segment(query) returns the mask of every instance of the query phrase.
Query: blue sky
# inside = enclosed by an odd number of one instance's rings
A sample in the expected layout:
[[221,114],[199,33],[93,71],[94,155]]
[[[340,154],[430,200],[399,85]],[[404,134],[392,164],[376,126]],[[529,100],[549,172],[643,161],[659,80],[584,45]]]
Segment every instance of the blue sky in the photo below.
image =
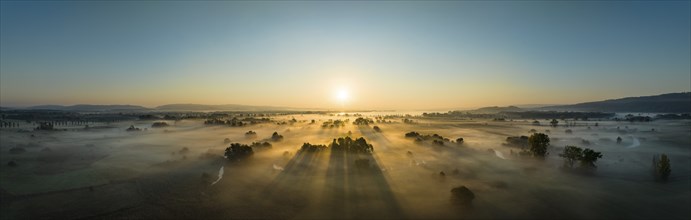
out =
[[239,104],[309,107],[329,107],[344,105],[343,100],[334,100],[334,94],[344,90],[350,94],[345,105],[352,108],[397,109],[453,108],[517,104],[567,103],[691,90],[691,18],[689,1],[663,2],[552,2],[540,1],[518,2],[504,1],[488,2],[111,2],[2,2],[0,12],[0,106],[17,106],[43,104],[136,104],[150,106],[170,103]]

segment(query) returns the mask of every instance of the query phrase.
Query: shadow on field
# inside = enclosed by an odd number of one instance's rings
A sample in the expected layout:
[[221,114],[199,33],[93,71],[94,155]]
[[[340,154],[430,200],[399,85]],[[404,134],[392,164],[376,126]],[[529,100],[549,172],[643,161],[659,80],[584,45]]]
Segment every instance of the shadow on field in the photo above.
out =
[[[403,216],[398,202],[394,196],[388,183],[376,159],[372,155],[352,153],[344,151],[332,149],[326,174],[326,181],[321,203],[323,207],[322,211],[328,211],[328,215],[323,217],[331,219],[401,219]],[[355,159],[365,159],[369,160],[369,166],[356,166]]]

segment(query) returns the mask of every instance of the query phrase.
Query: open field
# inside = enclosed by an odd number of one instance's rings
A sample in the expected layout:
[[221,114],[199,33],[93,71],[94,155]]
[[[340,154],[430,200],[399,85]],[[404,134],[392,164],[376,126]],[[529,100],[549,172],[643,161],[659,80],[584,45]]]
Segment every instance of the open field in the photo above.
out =
[[[330,119],[355,121],[356,117],[305,114],[273,117],[274,123],[294,119],[298,122],[284,124],[266,123],[236,127],[206,125],[200,120],[166,121],[171,127],[151,128],[152,121],[128,121],[99,125],[86,130],[77,127],[59,131],[35,131],[22,128],[3,128],[0,133],[0,219],[168,218],[223,219],[350,219],[354,218],[467,219],[490,218],[553,219],[588,218],[611,219],[686,219],[691,201],[691,120],[641,122],[581,121],[570,127],[550,127],[547,120],[537,126],[528,121],[463,120],[442,118],[415,118],[415,123],[402,123],[400,119],[366,125],[347,123],[342,127],[322,128],[322,123]],[[544,160],[514,155],[519,149],[505,145],[507,136],[530,135],[531,129],[548,134],[551,140],[548,157]],[[557,156],[567,144],[590,148],[603,153],[594,171],[587,173],[570,172],[562,168],[563,159]],[[335,138],[348,136],[363,137],[375,148],[371,155],[344,154],[327,150],[310,153],[299,150],[304,142],[328,145]],[[274,146],[268,150],[256,150],[253,156],[243,161],[231,162],[224,158],[225,137],[234,143],[269,142]],[[669,156],[672,169],[668,182],[654,181],[651,165],[652,156],[663,153]],[[417,143],[403,134],[412,131],[425,134],[438,134],[449,139],[464,138],[462,145],[446,141],[443,146],[428,143]],[[451,201],[451,189],[463,184],[476,194],[472,206],[459,206]],[[354,160],[363,158],[371,160],[370,170],[357,169]],[[124,131],[130,125],[148,129],[135,132]],[[270,140],[273,131],[285,137],[279,141]],[[10,148],[23,147],[24,153],[10,153]],[[221,167],[223,171],[220,181],[212,185]],[[246,137],[245,131],[256,131],[257,137]],[[374,124],[382,131],[373,131]],[[18,166],[8,166],[13,160]]]

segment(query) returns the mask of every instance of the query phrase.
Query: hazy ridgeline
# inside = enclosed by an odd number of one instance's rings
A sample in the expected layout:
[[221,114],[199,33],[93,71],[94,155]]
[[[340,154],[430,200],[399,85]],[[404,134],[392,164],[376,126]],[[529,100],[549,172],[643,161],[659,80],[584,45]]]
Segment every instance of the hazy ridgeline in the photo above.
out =
[[[442,118],[414,118],[414,123],[402,123],[401,118],[387,119],[394,122],[354,126],[355,117],[318,115],[289,115],[272,118],[275,122],[237,127],[204,124],[202,120],[167,121],[168,127],[151,128],[152,121],[131,121],[94,125],[89,130],[76,126],[65,131],[19,131],[27,128],[3,128],[0,133],[0,157],[1,219],[47,218],[115,218],[282,219],[288,218],[307,219],[406,219],[508,218],[535,219],[597,218],[602,219],[688,219],[687,207],[691,204],[691,125],[688,120],[658,121],[639,123],[604,121],[578,121],[571,127],[550,127],[548,121],[541,120],[541,126],[533,125],[532,120],[521,121],[462,120]],[[508,136],[530,135],[531,129],[548,134],[552,140],[546,160],[516,156],[518,149],[504,145]],[[571,172],[562,168],[563,159],[557,156],[567,144],[590,148],[603,153],[594,171],[587,173]],[[334,138],[348,136],[363,137],[375,148],[372,154],[355,154],[327,150],[312,152],[298,151],[304,143],[329,145]],[[270,150],[254,150],[253,156],[235,163],[223,158],[226,137],[233,143],[271,142]],[[672,172],[667,182],[658,182],[652,177],[651,158],[662,152],[671,158]],[[463,144],[447,142],[442,146],[427,142],[419,143],[403,134],[412,131],[424,134],[438,134],[449,139],[464,138]],[[470,207],[452,203],[451,189],[462,185],[468,187],[476,196]],[[343,127],[323,128],[322,123],[330,119],[350,119]],[[359,169],[355,159],[369,159],[371,168]],[[284,136],[279,142],[270,139],[274,131]],[[142,131],[125,131],[132,124]],[[294,117],[298,122],[277,125]],[[222,179],[213,184],[222,166]],[[256,137],[246,136],[248,130],[256,131]],[[24,153],[9,150],[17,147],[24,148]],[[382,132],[374,131],[375,124]]]

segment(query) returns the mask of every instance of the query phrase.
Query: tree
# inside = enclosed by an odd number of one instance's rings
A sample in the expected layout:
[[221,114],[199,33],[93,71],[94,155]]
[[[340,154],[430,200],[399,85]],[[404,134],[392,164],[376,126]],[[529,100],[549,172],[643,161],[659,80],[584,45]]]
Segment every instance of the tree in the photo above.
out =
[[254,152],[253,151],[251,147],[247,145],[238,143],[232,143],[229,147],[225,149],[225,153],[224,154],[229,160],[234,161],[238,160],[252,156]]
[[166,127],[170,125],[165,122],[154,122],[151,127],[153,128]]
[[407,133],[406,132],[405,137],[412,138],[419,137],[420,135],[419,133],[412,131]]
[[559,122],[555,119],[552,119],[550,123],[552,125],[550,126],[556,127],[557,126]]
[[472,201],[475,197],[474,193],[471,191],[465,186],[459,186],[461,187],[456,187],[451,190],[452,195],[452,199],[453,201],[463,205],[471,205]]
[[575,162],[576,161],[581,159],[582,154],[583,150],[581,148],[574,146],[566,146],[563,153],[558,156],[565,158],[564,165],[566,167],[572,168]]
[[283,140],[283,136],[278,134],[277,132],[274,132],[271,137],[272,140],[274,141],[278,141]]
[[659,162],[655,156],[653,160],[654,165],[654,169],[656,176],[658,180],[666,181],[668,178],[671,172],[671,168],[670,161],[667,155],[663,153],[660,157]]
[[584,167],[590,167],[594,168],[596,167],[595,162],[600,158],[602,158],[602,156],[601,152],[597,152],[591,149],[587,148],[584,151],[583,149],[581,160],[581,166]]
[[528,139],[528,140],[530,147],[530,152],[534,155],[532,156],[542,157],[544,158],[547,154],[547,147],[549,146],[550,140],[548,136],[548,135],[541,133],[533,133]]

